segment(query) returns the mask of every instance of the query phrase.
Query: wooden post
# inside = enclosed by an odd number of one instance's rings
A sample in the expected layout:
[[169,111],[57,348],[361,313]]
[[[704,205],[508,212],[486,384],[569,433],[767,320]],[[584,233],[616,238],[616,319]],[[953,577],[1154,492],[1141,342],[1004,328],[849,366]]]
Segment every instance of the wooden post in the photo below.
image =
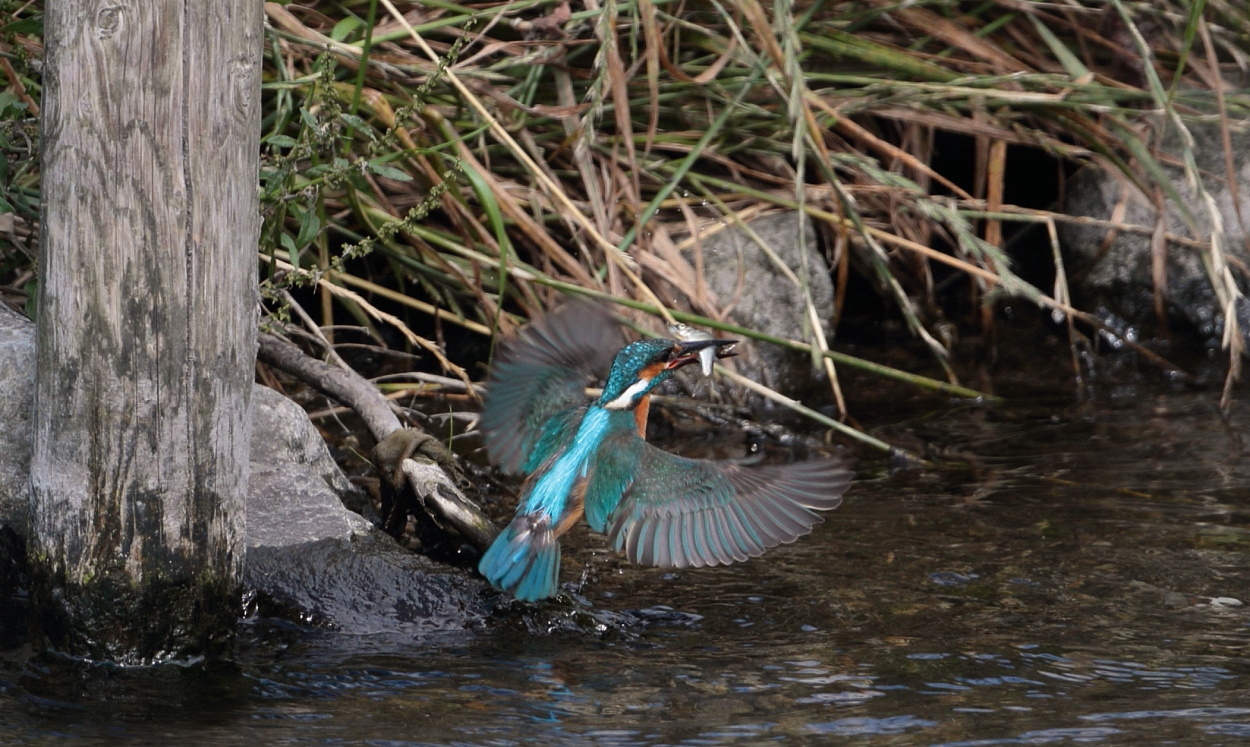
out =
[[259,232],[257,190],[262,3],[257,0],[87,0],[46,1],[43,117],[42,228],[30,553],[33,562],[32,625],[45,645],[71,655],[132,665],[227,654],[238,615],[250,425],[249,405],[256,344],[256,249]]

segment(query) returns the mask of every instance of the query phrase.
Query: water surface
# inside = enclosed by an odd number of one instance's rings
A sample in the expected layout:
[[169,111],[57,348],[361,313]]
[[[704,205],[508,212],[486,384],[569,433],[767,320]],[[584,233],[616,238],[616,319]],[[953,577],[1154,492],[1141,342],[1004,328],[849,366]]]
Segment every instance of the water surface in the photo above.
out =
[[1216,393],[1134,386],[1091,401],[1019,401],[1000,407],[944,407],[876,427],[880,437],[925,451],[943,466],[896,475],[868,456],[845,504],[810,536],[751,562],[727,568],[673,572],[629,566],[605,551],[599,538],[577,532],[565,561],[566,608],[624,613],[637,624],[545,634],[506,619],[479,633],[427,640],[308,633],[267,621],[253,621],[240,644],[238,672],[117,673],[111,677],[43,673],[16,650],[0,666],[0,744],[67,742],[330,744],[760,744],[779,741],[881,745],[1144,744],[1234,744],[1250,738],[1250,452],[1244,441],[1250,408],[1238,402],[1227,422],[1215,410]]

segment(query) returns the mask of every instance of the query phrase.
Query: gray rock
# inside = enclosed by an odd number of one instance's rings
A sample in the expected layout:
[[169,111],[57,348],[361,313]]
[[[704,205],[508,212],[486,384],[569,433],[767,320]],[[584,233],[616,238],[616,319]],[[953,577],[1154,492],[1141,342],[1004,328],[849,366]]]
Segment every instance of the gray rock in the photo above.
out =
[[348,538],[323,538],[293,547],[249,546],[244,576],[245,586],[265,594],[261,610],[354,635],[399,634],[411,637],[479,629],[492,612],[480,580],[400,548],[390,537],[377,531]]
[[405,550],[359,514],[344,508],[344,501],[360,504],[358,489],[345,477],[301,407],[276,392],[259,386],[253,393],[254,413],[250,491],[247,507],[247,553],[244,571],[244,587],[260,593],[262,611],[356,635],[384,633],[417,636],[479,627],[490,612],[481,594],[486,585],[463,570],[441,565]]
[[[1070,259],[1069,274],[1085,306],[1097,306],[1105,319],[1135,328],[1152,328],[1155,320],[1150,236],[1120,232],[1103,252],[1108,228],[1061,222],[1060,237]],[[1171,314],[1191,325],[1203,339],[1218,341],[1223,335],[1224,317],[1198,250],[1171,242],[1167,246],[1165,299]],[[1109,220],[1117,204],[1129,195],[1123,223],[1154,227],[1157,211],[1144,197],[1121,180],[1090,166],[1079,172],[1071,182],[1064,210],[1067,214]],[[1250,262],[1244,226],[1238,221],[1233,192],[1227,183],[1224,152],[1218,126],[1189,125],[1196,141],[1195,160],[1204,177],[1204,187],[1212,196],[1226,231],[1226,250],[1234,262]],[[1233,152],[1240,160],[1234,169],[1241,216],[1250,218],[1250,132],[1233,132]],[[1212,230],[1210,217],[1179,166],[1164,167],[1205,238]],[[1180,209],[1169,201],[1163,221],[1169,234],[1190,236]],[[1250,335],[1250,304],[1243,297],[1236,311],[1243,334]],[[1174,135],[1163,144],[1165,152],[1180,153],[1179,139]],[[1246,277],[1234,270],[1240,289],[1247,291]]]
[[333,460],[321,436],[298,405],[275,391],[258,385],[253,391],[253,433],[247,521],[246,544],[249,550],[259,547],[288,548],[324,539],[347,539],[372,532],[374,527],[362,515],[345,509],[344,499],[357,499],[357,490]]
[[10,523],[20,535],[24,533],[29,521],[29,504],[30,464],[32,448],[32,428],[31,419],[35,378],[35,327],[31,321],[0,303],[0,422],[5,424],[3,436],[0,440],[0,527]]
[[[803,328],[806,312],[801,291],[757,243],[741,228],[732,226],[705,239],[702,244],[705,281],[720,303],[740,325],[774,336],[801,341],[809,339]],[[802,220],[802,213],[793,212],[771,215],[752,221],[748,225],[794,275],[801,276],[800,235],[807,246],[807,273],[811,294],[826,335],[831,335],[834,312],[834,292],[829,268],[823,258],[810,220]],[[752,342],[739,347],[739,352],[751,373],[770,385],[783,390],[801,389],[810,382],[813,372],[810,356],[765,342]]]

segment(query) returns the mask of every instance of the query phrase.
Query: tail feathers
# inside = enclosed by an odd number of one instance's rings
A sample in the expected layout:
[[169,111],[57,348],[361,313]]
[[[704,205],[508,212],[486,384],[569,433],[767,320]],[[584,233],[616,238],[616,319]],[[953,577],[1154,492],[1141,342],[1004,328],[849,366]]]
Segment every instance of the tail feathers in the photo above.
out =
[[478,571],[496,587],[510,592],[519,600],[534,601],[550,597],[556,594],[561,553],[559,543],[547,518],[521,514],[513,520],[496,539],[479,562]]

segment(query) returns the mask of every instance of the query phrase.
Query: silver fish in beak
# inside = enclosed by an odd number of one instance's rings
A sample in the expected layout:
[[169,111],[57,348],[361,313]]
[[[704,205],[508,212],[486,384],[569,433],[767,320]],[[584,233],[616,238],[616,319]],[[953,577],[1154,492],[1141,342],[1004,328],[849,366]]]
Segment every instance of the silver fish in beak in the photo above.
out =
[[680,322],[676,322],[668,325],[669,333],[682,342],[693,343],[687,347],[692,350],[698,349],[698,353],[702,372],[705,377],[711,376],[716,359],[734,356],[733,348],[737,345],[738,340],[721,340],[714,337],[711,333]]

